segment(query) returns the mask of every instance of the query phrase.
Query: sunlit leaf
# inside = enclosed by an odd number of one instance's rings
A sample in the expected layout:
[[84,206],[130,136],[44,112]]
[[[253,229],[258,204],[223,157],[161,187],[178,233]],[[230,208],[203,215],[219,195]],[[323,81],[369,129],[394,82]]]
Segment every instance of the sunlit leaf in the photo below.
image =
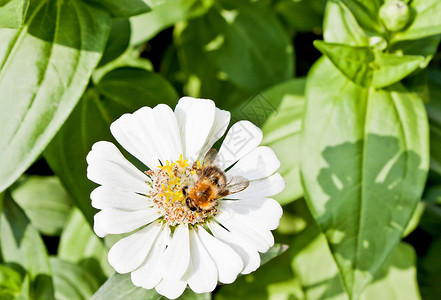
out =
[[70,113],[81,96],[87,84],[92,71],[100,59],[108,35],[110,19],[106,12],[94,6],[90,6],[79,0],[65,1],[47,0],[49,1],[31,1],[24,26],[19,29],[0,29],[0,116],[0,134],[2,138],[0,142],[0,191],[12,184],[39,155],[59,129]]
[[4,3],[0,2],[0,28],[19,28],[23,24],[24,18],[29,2],[28,0],[11,0]]
[[428,166],[428,132],[427,119],[422,101],[416,96],[409,93],[401,84],[396,84],[386,89],[366,89],[353,84],[337,71],[328,60],[323,59],[315,65],[310,75],[306,89],[307,101],[303,132],[302,157],[301,172],[305,191],[313,216],[325,234],[340,271],[346,289],[353,299],[357,298],[379,269],[399,241],[402,234],[415,209],[424,187]]

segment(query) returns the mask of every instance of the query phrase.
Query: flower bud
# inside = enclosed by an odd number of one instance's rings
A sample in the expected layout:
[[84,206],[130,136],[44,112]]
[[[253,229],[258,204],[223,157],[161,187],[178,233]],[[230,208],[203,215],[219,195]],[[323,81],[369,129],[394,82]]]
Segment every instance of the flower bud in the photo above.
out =
[[389,0],[384,3],[381,7],[379,13],[380,18],[386,28],[390,31],[399,31],[403,29],[409,22],[411,18],[411,12],[407,4],[400,0]]

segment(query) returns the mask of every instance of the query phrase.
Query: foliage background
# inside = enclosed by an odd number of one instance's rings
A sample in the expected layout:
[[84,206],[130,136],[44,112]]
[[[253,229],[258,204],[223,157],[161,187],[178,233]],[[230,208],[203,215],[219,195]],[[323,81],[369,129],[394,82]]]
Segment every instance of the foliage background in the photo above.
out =
[[[396,1],[328,0],[125,0],[0,0],[0,196],[1,210],[0,233],[0,299],[160,299],[155,292],[133,287],[128,276],[115,274],[106,259],[108,249],[119,237],[98,239],[90,228],[96,211],[90,205],[89,193],[96,186],[87,180],[85,158],[93,143],[101,139],[115,142],[108,127],[119,115],[164,102],[173,108],[182,95],[213,99],[220,108],[232,111],[234,120],[249,119],[264,130],[264,144],[274,149],[282,163],[280,171],[287,183],[287,188],[275,198],[284,206],[284,215],[275,234],[278,244],[261,259],[268,262],[254,273],[239,278],[231,285],[220,286],[211,294],[198,295],[187,290],[181,299],[439,299],[441,273],[441,149],[441,79],[439,43],[441,36],[441,3],[436,0],[404,0],[397,6]],[[139,167],[144,168],[126,152],[126,156]]]

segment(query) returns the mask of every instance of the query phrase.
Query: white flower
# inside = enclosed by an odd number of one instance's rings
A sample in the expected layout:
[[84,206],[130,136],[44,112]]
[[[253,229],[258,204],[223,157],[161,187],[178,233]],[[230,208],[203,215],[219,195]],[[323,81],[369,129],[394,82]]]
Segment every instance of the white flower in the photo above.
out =
[[149,289],[155,288],[158,293],[172,299],[179,297],[188,285],[196,293],[211,292],[219,282],[232,283],[240,273],[247,274],[257,269],[260,264],[259,252],[264,253],[275,243],[271,230],[277,229],[282,212],[281,206],[269,197],[278,193],[286,186],[283,179],[276,171],[281,165],[271,148],[259,146],[262,139],[262,131],[248,121],[237,122],[229,130],[213,164],[225,171],[230,190],[234,181],[243,177],[249,181],[249,186],[243,190],[213,202],[209,209],[190,209],[184,189],[196,191],[202,170],[204,156],[225,132],[230,120],[230,113],[216,108],[213,101],[183,97],[179,102],[174,111],[166,105],[160,104],[153,108],[144,107],[133,113],[123,115],[110,126],[111,133],[126,150],[151,169],[144,173],[128,162],[114,144],[104,141],[96,142],[87,157],[88,166],[87,175],[89,179],[100,185],[91,193],[92,205],[101,211],[96,214],[94,220],[94,230],[98,236],[103,237],[109,234],[133,233],[117,242],[109,251],[108,260],[118,273],[130,273],[134,285]]

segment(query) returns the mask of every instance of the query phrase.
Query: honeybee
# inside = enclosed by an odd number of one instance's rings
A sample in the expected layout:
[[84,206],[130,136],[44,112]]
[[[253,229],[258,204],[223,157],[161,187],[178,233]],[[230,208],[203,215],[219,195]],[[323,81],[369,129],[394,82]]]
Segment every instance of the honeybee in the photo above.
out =
[[239,192],[247,188],[249,184],[249,180],[240,176],[233,177],[228,181],[225,173],[217,166],[213,164],[217,155],[217,151],[214,149],[210,149],[204,157],[202,168],[196,170],[196,174],[198,178],[193,186],[184,186],[182,190],[184,197],[186,197],[186,205],[193,211],[208,211],[214,208],[217,204],[217,200],[231,194]]

